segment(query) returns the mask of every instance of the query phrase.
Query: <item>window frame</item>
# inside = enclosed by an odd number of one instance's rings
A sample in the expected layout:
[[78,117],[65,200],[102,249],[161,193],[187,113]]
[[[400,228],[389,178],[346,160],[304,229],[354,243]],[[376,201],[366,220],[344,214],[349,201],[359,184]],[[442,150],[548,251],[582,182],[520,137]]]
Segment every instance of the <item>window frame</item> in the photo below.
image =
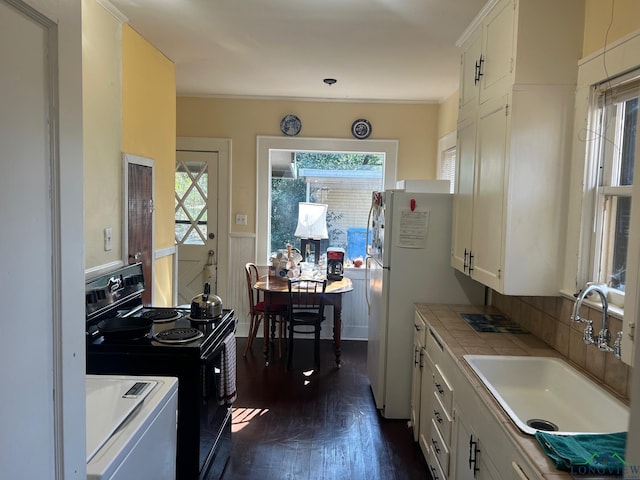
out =
[[271,168],[270,151],[274,150],[327,152],[331,151],[365,153],[380,153],[385,155],[385,164],[383,174],[383,184],[385,189],[395,188],[397,171],[397,164],[398,140],[362,140],[323,138],[296,138],[265,136],[257,136],[257,145],[256,226],[255,258],[257,263],[266,265],[270,254],[269,249],[270,227],[268,219],[271,208],[270,188],[271,182]]
[[[450,132],[439,139],[438,144],[438,152],[437,173],[436,178],[439,180],[450,180],[450,193],[454,193],[457,173],[455,170],[457,159],[457,130]],[[447,160],[447,156],[451,154],[453,152],[453,176],[445,178],[443,174],[443,163]]]
[[[606,204],[612,205],[612,197],[620,198],[625,197],[631,198],[631,216],[633,216],[633,196],[638,204],[638,168],[634,168],[634,177],[632,185],[619,186],[612,180],[612,173],[621,156],[612,150],[609,139],[613,138],[614,145],[622,145],[622,136],[619,126],[621,118],[619,113],[607,116],[608,112],[602,110],[610,105],[640,96],[640,67],[627,74],[591,85],[588,106],[587,140],[589,144],[585,153],[585,183],[587,195],[582,211],[584,248],[588,251],[582,256],[589,263],[581,268],[584,281],[582,285],[588,281],[598,281],[605,261],[603,251],[610,239],[606,239],[603,231],[607,226],[607,218],[611,219],[611,213],[606,213]],[[608,291],[608,301],[613,305],[623,310],[625,301],[625,291],[611,287]],[[632,238],[633,232],[630,225],[626,264],[628,274],[634,275],[633,269],[629,269],[630,253],[634,245]],[[638,167],[635,161],[638,155],[640,139],[640,121],[636,131],[636,147],[634,157],[634,167]],[[616,117],[614,124],[616,130],[606,135],[601,132]],[[607,257],[613,256],[610,250]],[[606,98],[611,95],[614,99]]]

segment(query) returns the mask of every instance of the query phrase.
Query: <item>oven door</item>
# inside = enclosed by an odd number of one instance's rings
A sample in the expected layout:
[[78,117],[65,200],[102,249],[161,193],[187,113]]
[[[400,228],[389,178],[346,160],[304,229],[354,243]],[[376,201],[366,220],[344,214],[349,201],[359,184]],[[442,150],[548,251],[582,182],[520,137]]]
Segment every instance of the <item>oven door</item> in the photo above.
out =
[[212,480],[221,478],[223,472],[231,452],[231,407],[226,404],[222,405],[218,404],[218,389],[222,382],[223,356],[225,352],[224,342],[222,342],[204,357],[201,368],[202,381],[201,387],[200,424],[200,450],[199,454],[200,470],[200,479]]

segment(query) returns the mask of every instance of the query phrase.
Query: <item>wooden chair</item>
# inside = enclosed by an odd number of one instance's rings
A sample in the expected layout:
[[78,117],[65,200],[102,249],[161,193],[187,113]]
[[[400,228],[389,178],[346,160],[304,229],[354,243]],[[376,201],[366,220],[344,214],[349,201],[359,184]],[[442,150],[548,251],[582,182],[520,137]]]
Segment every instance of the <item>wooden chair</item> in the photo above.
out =
[[276,324],[279,324],[279,337],[278,342],[279,354],[279,358],[282,358],[282,341],[286,336],[286,332],[284,326],[286,320],[287,310],[287,305],[280,304],[266,305],[262,297],[261,293],[253,288],[253,284],[258,280],[259,274],[257,266],[252,263],[246,263],[245,268],[250,314],[250,323],[248,337],[246,345],[243,354],[245,357],[252,344],[254,339],[259,329],[262,320],[269,322],[272,340],[275,338],[275,332]]
[[[314,334],[314,360],[316,371],[320,369],[320,340],[321,324],[324,320],[324,295],[327,283],[327,279],[321,280],[312,280],[290,279],[288,281],[289,302],[288,309],[288,348],[287,369],[291,368],[293,355],[294,333],[309,334]],[[311,330],[304,328],[310,326],[314,328]]]

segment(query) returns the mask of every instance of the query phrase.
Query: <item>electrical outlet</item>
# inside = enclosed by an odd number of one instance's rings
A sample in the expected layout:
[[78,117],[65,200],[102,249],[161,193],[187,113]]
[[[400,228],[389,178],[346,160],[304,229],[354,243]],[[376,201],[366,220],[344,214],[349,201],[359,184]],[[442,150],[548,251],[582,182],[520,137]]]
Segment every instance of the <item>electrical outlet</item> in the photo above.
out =
[[112,250],[112,227],[108,227],[104,229],[104,251],[108,251]]
[[236,214],[235,221],[236,225],[247,225],[248,219],[248,218],[247,214]]

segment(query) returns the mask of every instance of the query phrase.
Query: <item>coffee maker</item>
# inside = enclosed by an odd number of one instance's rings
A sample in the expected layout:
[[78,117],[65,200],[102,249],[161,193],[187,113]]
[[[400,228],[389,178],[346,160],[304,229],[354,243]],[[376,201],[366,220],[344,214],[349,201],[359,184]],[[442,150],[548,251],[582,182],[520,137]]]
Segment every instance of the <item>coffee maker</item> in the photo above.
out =
[[327,278],[330,280],[341,280],[343,276],[345,250],[341,248],[335,247],[329,247],[327,250]]

